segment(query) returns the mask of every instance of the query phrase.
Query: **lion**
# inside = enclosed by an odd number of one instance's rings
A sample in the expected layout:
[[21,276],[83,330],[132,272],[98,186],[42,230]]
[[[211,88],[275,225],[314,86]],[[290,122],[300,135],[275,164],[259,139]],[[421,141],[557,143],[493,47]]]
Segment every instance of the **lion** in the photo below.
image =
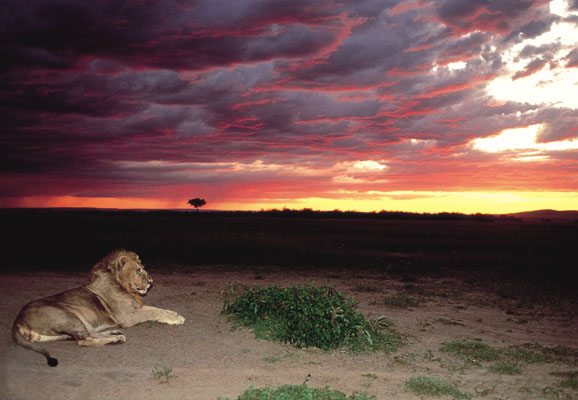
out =
[[184,324],[185,318],[175,312],[144,305],[141,296],[145,295],[151,287],[153,280],[144,268],[136,253],[120,249],[107,255],[91,269],[88,283],[80,287],[27,303],[20,311],[12,327],[12,338],[17,345],[44,355],[49,366],[58,366],[58,360],[50,355],[48,351],[35,343],[72,339],[82,346],[99,346],[109,344],[125,343],[126,338],[122,331],[114,328],[127,328],[142,322],[153,321],[174,325]]

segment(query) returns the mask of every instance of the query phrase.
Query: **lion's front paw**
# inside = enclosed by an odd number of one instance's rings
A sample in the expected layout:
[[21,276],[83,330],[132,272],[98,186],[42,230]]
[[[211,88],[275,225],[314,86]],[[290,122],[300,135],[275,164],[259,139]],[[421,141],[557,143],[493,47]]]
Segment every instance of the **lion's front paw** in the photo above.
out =
[[110,337],[111,342],[109,343],[112,344],[121,344],[126,342],[126,336],[123,334],[115,334]]
[[173,315],[168,321],[165,322],[168,324],[175,325],[179,325],[184,324],[185,320],[185,318],[177,313],[174,313],[174,317]]
[[165,310],[166,312],[165,317],[163,321],[165,324],[176,325],[180,325],[184,323],[185,322],[185,318],[177,313],[173,311],[169,310]]

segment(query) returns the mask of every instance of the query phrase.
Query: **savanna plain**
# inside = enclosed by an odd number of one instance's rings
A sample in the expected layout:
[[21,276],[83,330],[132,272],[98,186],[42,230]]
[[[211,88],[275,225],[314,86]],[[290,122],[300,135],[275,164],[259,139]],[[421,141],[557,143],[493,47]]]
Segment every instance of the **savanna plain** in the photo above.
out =
[[[578,276],[576,269],[577,219],[519,218],[487,215],[323,212],[286,210],[254,213],[201,212],[66,210],[0,210],[3,254],[0,281],[0,399],[291,399],[295,398],[344,399],[578,399]],[[83,349],[70,340],[43,344],[61,362],[55,369],[47,366],[44,357],[13,345],[9,329],[20,308],[27,302],[85,284],[90,268],[106,254],[120,247],[137,252],[155,282],[144,300],[145,304],[177,311],[187,319],[183,326],[148,323],[125,329],[126,344]],[[374,350],[358,350],[342,347],[326,350],[264,339],[252,326],[242,326],[222,310],[244,291],[274,286],[280,289],[330,287],[344,296],[371,325],[395,335],[394,345]]]

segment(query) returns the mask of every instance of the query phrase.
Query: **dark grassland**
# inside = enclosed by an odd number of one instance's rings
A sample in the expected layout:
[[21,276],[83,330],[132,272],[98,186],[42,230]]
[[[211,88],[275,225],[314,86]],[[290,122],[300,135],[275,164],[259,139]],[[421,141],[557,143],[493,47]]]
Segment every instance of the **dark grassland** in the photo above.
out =
[[577,270],[578,223],[574,221],[533,221],[483,215],[441,214],[323,212],[304,211],[243,212],[116,211],[55,209],[1,209],[0,213],[3,253],[2,271],[21,272],[37,269],[84,271],[113,249],[124,248],[136,251],[149,269],[169,272],[210,265],[216,268],[319,268],[338,270],[348,269],[401,275],[409,281],[413,275],[463,273],[472,277],[481,275],[501,282],[536,283],[543,287],[576,288]]

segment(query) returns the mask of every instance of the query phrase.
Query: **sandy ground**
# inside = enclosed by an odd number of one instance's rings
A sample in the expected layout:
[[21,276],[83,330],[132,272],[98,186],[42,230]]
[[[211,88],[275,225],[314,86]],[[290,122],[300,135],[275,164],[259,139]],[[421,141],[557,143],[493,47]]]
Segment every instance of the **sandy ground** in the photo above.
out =
[[[572,315],[537,306],[522,307],[507,296],[478,291],[475,285],[449,279],[422,278],[409,284],[385,275],[362,275],[350,273],[260,272],[216,272],[208,270],[174,274],[154,274],[155,284],[144,303],[180,312],[187,319],[183,326],[142,325],[126,329],[127,343],[96,348],[81,348],[71,341],[44,344],[61,363],[56,369],[48,367],[43,356],[13,345],[10,335],[10,327],[21,306],[31,300],[84,284],[86,274],[67,275],[51,273],[11,275],[0,275],[0,398],[8,400],[43,399],[164,399],[199,399],[236,398],[252,385],[259,387],[306,383],[310,386],[329,386],[349,394],[358,391],[376,395],[378,399],[422,399],[405,390],[404,382],[413,375],[434,375],[481,399],[540,399],[547,398],[578,399],[578,391],[560,387],[560,378],[549,374],[555,371],[576,371],[578,367],[576,356],[545,364],[523,364],[523,375],[508,376],[489,372],[487,367],[465,365],[463,360],[440,351],[441,343],[455,338],[480,339],[496,348],[532,343],[550,347],[559,345],[578,350],[578,323]],[[409,344],[392,354],[375,353],[355,355],[337,351],[328,353],[313,349],[296,349],[287,345],[254,339],[252,332],[244,329],[232,330],[227,318],[220,314],[223,303],[221,291],[227,282],[266,285],[291,285],[310,280],[320,285],[332,285],[359,300],[359,310],[367,317],[388,316],[399,332],[407,335]],[[406,288],[425,295],[416,307],[398,307],[383,304],[383,298]],[[164,384],[151,373],[155,366],[172,368],[173,378]]]

